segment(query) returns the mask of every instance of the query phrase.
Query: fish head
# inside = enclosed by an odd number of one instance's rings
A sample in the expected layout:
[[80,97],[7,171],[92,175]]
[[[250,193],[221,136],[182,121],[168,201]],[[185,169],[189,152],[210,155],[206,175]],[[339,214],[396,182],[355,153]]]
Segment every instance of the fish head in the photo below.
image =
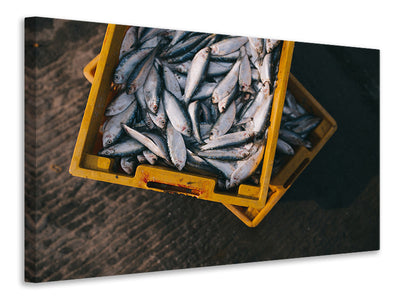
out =
[[210,46],[210,51],[211,55],[215,55],[218,54],[219,50],[219,48],[217,44],[213,44],[215,45]]
[[115,75],[114,73],[113,80],[115,84],[121,84],[123,83],[125,79],[123,75],[118,73],[116,73]]
[[109,148],[105,148],[97,153],[99,154],[97,155],[108,156],[109,156],[115,153],[115,149]]
[[109,146],[113,143],[113,139],[112,135],[108,134],[105,135],[104,134],[102,139],[103,143],[103,147],[105,147],[105,148]]
[[137,88],[135,84],[132,84],[128,87],[127,88],[126,93],[130,95],[136,92]]
[[190,137],[192,134],[192,129],[189,127],[183,126],[180,131],[183,135]]

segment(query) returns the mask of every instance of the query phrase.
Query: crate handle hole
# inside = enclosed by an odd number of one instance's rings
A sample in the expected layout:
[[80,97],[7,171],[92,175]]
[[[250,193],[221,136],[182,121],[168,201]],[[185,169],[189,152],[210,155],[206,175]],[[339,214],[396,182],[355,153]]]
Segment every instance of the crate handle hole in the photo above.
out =
[[303,170],[308,164],[310,161],[310,159],[309,158],[305,158],[302,162],[298,167],[291,175],[286,181],[283,186],[285,188],[286,188],[292,184],[295,179]]
[[171,185],[163,183],[150,181],[148,182],[147,183],[147,187],[162,190],[166,192],[176,192],[194,195],[195,196],[199,196],[201,192],[194,189],[191,189],[186,187]]

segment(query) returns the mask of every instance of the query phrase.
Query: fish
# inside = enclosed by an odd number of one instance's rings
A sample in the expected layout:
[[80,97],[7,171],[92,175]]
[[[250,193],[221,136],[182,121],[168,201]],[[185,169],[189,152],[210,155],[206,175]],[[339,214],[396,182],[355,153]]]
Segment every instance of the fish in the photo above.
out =
[[125,124],[122,124],[123,129],[125,130],[127,134],[141,143],[148,149],[158,156],[164,158],[165,160],[169,160],[168,156],[166,156],[166,153],[160,148],[158,146],[152,139],[145,135],[131,128]]
[[216,121],[211,129],[210,136],[210,140],[214,139],[227,133],[232,126],[235,120],[236,114],[236,104],[233,100],[226,110],[225,110],[223,114],[222,112]]
[[277,143],[276,150],[281,153],[289,155],[294,155],[294,150],[289,144],[282,140],[283,139],[278,138]]
[[207,37],[203,40],[190,51],[181,56],[176,57],[168,59],[167,58],[167,62],[172,63],[176,63],[183,62],[185,61],[194,59],[197,53],[198,54],[200,49],[207,48],[208,45],[213,43],[214,39],[215,41],[216,36],[217,35],[213,34]]
[[244,143],[248,141],[252,138],[254,137],[254,133],[245,131],[238,131],[240,132],[229,133],[212,139],[207,142],[203,145],[199,146],[201,150],[207,150],[226,147],[230,146],[239,145]]
[[283,128],[281,128],[279,132],[279,138],[283,140],[292,145],[299,146],[303,146],[310,149],[312,146],[311,142],[308,141],[303,139],[300,135],[296,133]]
[[144,85],[145,82],[149,73],[152,68],[156,52],[158,49],[158,47],[154,48],[152,48],[151,54],[146,57],[142,62],[140,62],[129,76],[126,82],[126,90],[127,94],[132,94],[136,92],[138,88],[139,88]]
[[248,37],[235,37],[231,38],[225,39],[210,46],[211,50],[211,55],[216,56],[223,56],[231,53],[236,51],[248,41]]
[[216,103],[224,98],[229,95],[229,94],[233,89],[237,83],[238,82],[239,70],[241,62],[241,61],[239,58],[229,72],[218,84],[215,88],[212,94],[212,99],[214,103]]
[[118,114],[125,110],[135,99],[135,95],[129,95],[124,91],[114,98],[112,100],[108,105],[104,114],[105,116],[110,117]]
[[207,34],[202,34],[198,35],[192,36],[185,40],[183,40],[176,44],[168,50],[167,51],[160,54],[160,55],[163,59],[167,58],[176,57],[185,53],[191,50],[197,45],[204,39],[209,35]]
[[222,160],[240,160],[245,158],[250,154],[249,150],[242,147],[228,147],[226,148],[216,149],[200,151],[196,154],[199,156],[205,158],[217,159]]
[[180,102],[170,91],[164,90],[163,93],[164,106],[168,117],[175,129],[181,133],[186,136],[192,136],[192,126],[189,115],[186,110]]
[[167,122],[167,116],[164,108],[163,99],[161,99],[158,105],[158,109],[156,113],[149,112],[148,115],[153,123],[159,128],[161,129],[165,129]]
[[131,51],[131,50],[135,49],[139,40],[138,41],[137,31],[137,27],[133,26],[131,26],[127,31],[121,44],[119,59],[121,59],[126,53]]
[[247,92],[251,89],[252,75],[251,70],[250,61],[246,53],[246,51],[244,47],[242,45],[242,49],[241,47],[243,53],[239,70],[239,75],[238,79],[239,83],[239,90],[242,92]]
[[175,167],[180,171],[184,168],[185,164],[186,164],[187,152],[184,140],[181,133],[177,131],[171,123],[172,122],[168,122],[166,130],[167,140],[170,158]]
[[183,101],[183,97],[180,85],[178,79],[171,69],[167,66],[163,64],[162,70],[163,68],[163,76],[165,88],[166,89],[174,95],[178,100]]
[[200,132],[200,126],[199,128],[200,123],[199,120],[200,106],[199,101],[193,101],[195,102],[191,102],[188,106],[188,112],[191,120],[192,128],[193,135],[197,142],[202,144],[203,142]]
[[271,53],[275,47],[277,47],[281,42],[281,40],[267,39],[265,41],[266,52],[269,53]]
[[154,165],[156,163],[157,159],[157,155],[156,155],[149,150],[147,149],[143,151],[143,154],[147,161],[152,165]]
[[130,175],[134,173],[133,172],[137,164],[136,159],[132,156],[124,156],[126,157],[121,157],[120,164],[122,170],[126,173]]
[[130,124],[133,122],[137,108],[137,101],[133,101],[124,111],[118,114],[111,117],[107,122],[105,126],[102,138],[103,147],[105,148],[115,143],[123,132],[121,125],[123,123]]
[[239,184],[252,175],[259,165],[262,160],[264,151],[264,144],[259,146],[257,151],[253,154],[245,159],[246,160],[239,161],[237,167],[231,175],[227,181],[226,188],[229,189]]
[[217,170],[227,178],[230,178],[232,174],[235,170],[237,166],[237,162],[235,161],[223,161],[216,159],[207,158],[203,158],[207,163],[215,169]]
[[151,53],[154,48],[147,48],[141,49],[134,49],[126,54],[120,61],[117,66],[114,72],[113,77],[113,82],[116,84],[125,84],[128,79],[130,75],[136,67],[139,64],[148,57],[149,53]]
[[214,90],[217,85],[217,83],[213,82],[204,82],[199,86],[197,90],[191,98],[191,100],[203,100],[211,97]]
[[160,104],[161,92],[162,91],[161,86],[161,79],[154,65],[151,67],[144,84],[143,86],[143,90],[144,96],[148,110],[154,114],[156,114]]
[[256,110],[251,118],[251,122],[248,122],[245,127],[247,131],[251,131],[257,136],[258,136],[264,132],[269,122],[269,115],[271,110],[273,99],[273,94],[269,94],[265,99],[260,107]]
[[189,70],[187,76],[184,96],[183,98],[187,106],[197,88],[207,68],[209,60],[210,51],[210,47],[205,47],[197,53],[193,59]]
[[240,55],[240,51],[238,50],[231,53],[224,55],[216,56],[212,54],[210,56],[210,61],[215,62],[234,62],[238,59]]
[[112,157],[125,156],[135,154],[143,151],[145,148],[143,145],[134,139],[128,139],[126,140],[107,147],[101,150],[98,154],[102,156]]

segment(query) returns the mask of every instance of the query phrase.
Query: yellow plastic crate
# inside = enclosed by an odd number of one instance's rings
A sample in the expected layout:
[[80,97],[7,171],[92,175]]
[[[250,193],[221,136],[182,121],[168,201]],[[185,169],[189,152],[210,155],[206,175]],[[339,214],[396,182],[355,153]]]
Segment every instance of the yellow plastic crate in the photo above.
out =
[[[265,149],[259,186],[243,184],[239,186],[237,193],[215,191],[217,181],[216,176],[207,176],[178,171],[161,166],[139,165],[134,176],[115,172],[113,168],[115,159],[103,157],[97,155],[101,142],[101,137],[98,130],[104,119],[104,112],[107,104],[112,98],[115,93],[112,82],[113,71],[118,63],[120,47],[128,26],[109,24],[105,36],[101,52],[96,65],[96,58],[91,62],[96,70],[91,89],[72,158],[70,168],[70,173],[75,176],[135,187],[163,192],[176,192],[201,199],[228,204],[261,209],[266,205],[269,183],[271,175],[287,85],[294,46],[294,42],[284,41],[283,43],[278,75],[278,84],[275,90],[270,122],[269,132]],[[87,70],[84,70],[85,77],[89,79]]]
[[249,227],[256,227],[265,217],[282,197],[301,173],[310,163],[322,148],[332,136],[337,129],[337,125],[335,120],[330,115],[291,73],[288,82],[288,88],[296,98],[297,102],[303,106],[308,112],[322,119],[321,123],[311,132],[308,139],[312,142],[313,146],[311,149],[300,147],[296,151],[294,156],[289,159],[279,173],[272,177],[269,186],[270,190],[267,203],[263,208],[259,209],[234,205],[227,203],[223,203],[227,208]]

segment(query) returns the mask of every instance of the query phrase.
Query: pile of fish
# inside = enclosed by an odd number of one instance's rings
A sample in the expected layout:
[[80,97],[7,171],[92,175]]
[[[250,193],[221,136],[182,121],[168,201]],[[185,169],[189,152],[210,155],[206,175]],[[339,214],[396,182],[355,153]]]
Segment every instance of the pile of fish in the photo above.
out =
[[[233,188],[248,179],[255,171],[262,161],[268,130],[270,114],[277,77],[282,46],[282,42],[278,40],[264,39],[141,27],[130,27],[126,33],[121,46],[118,64],[113,75],[113,82],[118,91],[105,110],[106,122],[101,126],[103,148],[98,154],[109,157],[120,157],[120,167],[128,174],[132,174],[139,163],[157,164],[197,173],[218,175],[220,186],[226,189]],[[294,130],[296,123],[287,127]]]

